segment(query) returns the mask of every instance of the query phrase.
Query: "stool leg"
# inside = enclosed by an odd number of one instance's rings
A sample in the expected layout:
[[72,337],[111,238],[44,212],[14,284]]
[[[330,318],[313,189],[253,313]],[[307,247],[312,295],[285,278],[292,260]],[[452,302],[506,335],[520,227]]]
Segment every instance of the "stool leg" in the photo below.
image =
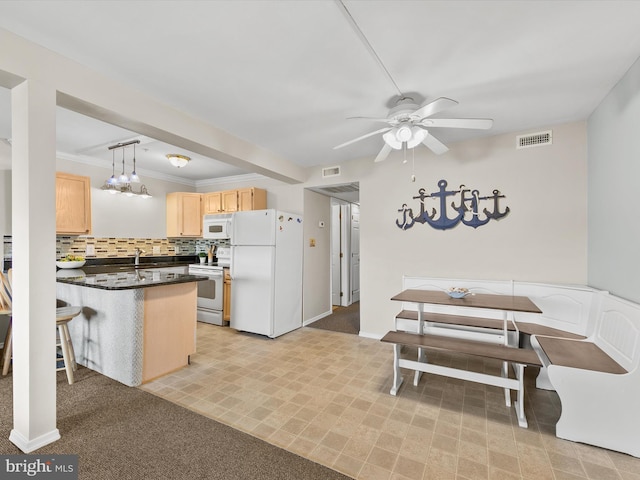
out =
[[66,337],[68,341],[68,349],[70,360],[70,362],[72,366],[73,371],[77,371],[77,366],[75,354],[73,346],[68,327],[68,323],[64,325],[65,333]]
[[69,384],[73,384],[74,380],[73,369],[72,364],[70,360],[69,348],[69,344],[67,336],[67,332],[65,332],[65,326],[67,326],[63,324],[58,326],[58,328],[64,363],[65,363],[65,368]]
[[5,376],[7,375],[10,367],[12,355],[12,322],[10,318],[8,326],[4,344],[2,364],[2,375]]

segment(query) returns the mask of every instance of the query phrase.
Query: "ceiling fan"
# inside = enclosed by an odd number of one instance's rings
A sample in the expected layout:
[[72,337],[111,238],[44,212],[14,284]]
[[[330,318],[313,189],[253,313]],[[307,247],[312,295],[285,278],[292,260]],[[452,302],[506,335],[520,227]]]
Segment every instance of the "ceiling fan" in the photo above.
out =
[[473,118],[429,118],[434,115],[457,105],[456,101],[445,97],[441,97],[422,106],[417,105],[411,97],[403,95],[398,98],[395,106],[391,109],[387,118],[349,117],[353,119],[365,119],[379,122],[388,123],[386,127],[366,134],[336,146],[333,149],[338,149],[375,135],[381,134],[385,143],[375,159],[375,163],[385,160],[392,149],[412,149],[422,143],[435,153],[439,155],[448,151],[448,147],[430,133],[432,128],[490,129],[493,124],[493,119]]

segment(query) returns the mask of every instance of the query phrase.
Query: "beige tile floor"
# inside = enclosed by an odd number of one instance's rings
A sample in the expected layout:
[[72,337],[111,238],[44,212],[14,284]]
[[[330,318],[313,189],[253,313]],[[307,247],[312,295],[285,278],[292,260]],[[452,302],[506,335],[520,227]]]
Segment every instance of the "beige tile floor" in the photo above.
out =
[[[389,394],[392,378],[392,347],[375,340],[305,327],[274,340],[225,328],[198,323],[198,352],[189,367],[142,386],[145,390],[355,478],[371,480],[438,479],[609,479],[640,480],[640,459],[590,446],[557,439],[554,434],[554,424],[559,416],[560,404],[556,393],[534,389],[535,370],[529,370],[526,410],[530,428],[519,428],[512,408],[505,407],[502,389],[425,374],[417,388],[407,378],[396,398]],[[429,360],[491,373],[499,372],[499,364],[477,358],[439,354]]]

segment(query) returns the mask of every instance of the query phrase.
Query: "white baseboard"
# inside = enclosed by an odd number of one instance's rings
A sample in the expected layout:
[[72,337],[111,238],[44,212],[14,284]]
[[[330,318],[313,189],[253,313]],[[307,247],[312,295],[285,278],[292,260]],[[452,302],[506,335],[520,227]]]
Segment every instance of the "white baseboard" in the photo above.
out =
[[29,453],[42,447],[59,440],[61,437],[58,429],[57,428],[36,438],[28,441],[21,433],[14,429],[11,430],[9,440],[21,450],[25,453]]
[[332,314],[334,312],[331,310],[330,310],[310,319],[308,319],[303,322],[303,326],[307,326],[312,323],[316,321],[326,317]]
[[384,335],[377,334],[360,331],[359,334],[360,337],[369,338],[371,339],[380,340]]

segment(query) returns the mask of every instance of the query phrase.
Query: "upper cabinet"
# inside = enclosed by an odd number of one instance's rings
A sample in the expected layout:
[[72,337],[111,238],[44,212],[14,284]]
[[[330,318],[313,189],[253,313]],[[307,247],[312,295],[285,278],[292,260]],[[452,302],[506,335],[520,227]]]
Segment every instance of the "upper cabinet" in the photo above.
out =
[[267,208],[267,199],[266,190],[257,188],[238,189],[238,211],[255,210],[262,210]]
[[203,210],[202,205],[203,199],[203,195],[198,193],[182,192],[168,193],[166,198],[167,230],[167,237],[202,237],[202,220]]
[[237,190],[205,193],[204,195],[204,214],[232,213],[238,211],[238,199]]
[[266,190],[255,188],[245,188],[243,189],[222,191],[218,192],[212,192],[204,194],[204,214],[232,213],[238,211],[266,209]]
[[90,177],[80,176],[57,172],[56,175],[56,233],[60,234],[81,235],[86,235],[91,234],[91,194]]

